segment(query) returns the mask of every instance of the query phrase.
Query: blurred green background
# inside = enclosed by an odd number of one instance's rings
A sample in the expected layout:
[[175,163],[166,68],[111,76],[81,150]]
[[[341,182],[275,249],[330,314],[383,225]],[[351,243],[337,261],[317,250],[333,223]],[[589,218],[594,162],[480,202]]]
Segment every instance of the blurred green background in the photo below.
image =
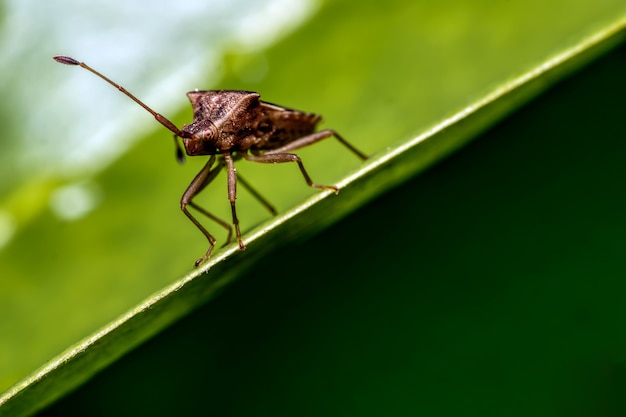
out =
[[[624,86],[623,51],[615,53],[539,101],[440,166],[308,242],[273,253],[212,303],[120,362],[48,413],[107,414],[219,411],[223,414],[394,413],[501,414],[501,410],[558,415],[586,409],[592,415],[609,415],[620,404],[610,393],[620,388],[623,341],[617,335],[621,321],[622,229],[619,186]],[[118,44],[117,60],[93,47],[60,45],[54,36],[27,54],[28,60],[2,59],[6,69],[23,64],[52,85],[79,83],[91,100],[76,114],[65,114],[52,91],[33,93],[17,75],[5,78],[2,94],[34,108],[3,105],[1,117],[7,127],[2,143],[2,212],[14,233],[0,252],[0,390],[5,389],[52,357],[185,273],[205,250],[205,241],[177,208],[181,193],[205,160],[196,157],[181,168],[174,161],[169,134],[119,94],[84,71],[55,64],[49,57],[61,53],[76,55],[116,80],[181,125],[191,117],[183,92],[195,88],[232,88],[256,90],[268,101],[323,114],[329,126],[371,154],[402,142],[626,14],[623,2],[510,1],[502,3],[450,0],[443,2],[331,2],[308,6],[302,26],[285,29],[277,42],[245,47],[240,32],[257,28],[264,19],[251,24],[219,25],[223,33],[199,34],[193,24],[173,21],[165,8],[152,14],[160,25],[139,31],[146,40],[172,29],[172,43],[153,45],[147,58],[162,54],[161,61],[149,61],[132,42]],[[41,115],[43,109],[56,108],[50,120],[35,119],[48,135],[23,139],[53,142],[71,134],[83,139],[95,135],[117,139],[119,158],[95,147],[91,154],[112,161],[101,166],[92,160],[59,166],[57,155],[37,160],[19,143],[32,114]],[[312,194],[293,167],[240,165],[238,169],[283,211]],[[316,182],[332,183],[359,166],[359,161],[331,141],[299,153]],[[75,190],[92,198],[93,210],[73,219],[63,219],[50,203]],[[269,218],[244,192],[237,201],[244,230]],[[215,213],[229,218],[222,176],[201,198]],[[50,31],[72,18],[72,11],[50,3],[44,12],[59,14]],[[109,108],[122,108],[121,118],[109,119]],[[220,22],[209,9],[204,11],[208,23]],[[117,38],[103,25],[101,39]],[[126,151],[121,142],[142,138]],[[86,113],[101,117],[85,125]],[[171,71],[175,82],[160,86]]]

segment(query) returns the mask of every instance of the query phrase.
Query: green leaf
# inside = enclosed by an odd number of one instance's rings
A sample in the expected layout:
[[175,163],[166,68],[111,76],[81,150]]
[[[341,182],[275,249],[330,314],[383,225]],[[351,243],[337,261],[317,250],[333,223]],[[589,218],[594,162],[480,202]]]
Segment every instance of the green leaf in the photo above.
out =
[[[391,1],[383,10],[378,3],[328,3],[312,21],[295,34],[259,56],[229,56],[224,65],[234,71],[222,81],[223,87],[259,90],[268,101],[323,113],[327,125],[373,155],[363,166],[336,143],[323,144],[299,153],[316,182],[339,184],[340,196],[308,190],[294,167],[241,166],[237,169],[256,184],[272,184],[267,194],[284,212],[269,221],[248,195],[243,194],[238,201],[243,227],[261,223],[244,236],[249,250],[240,254],[233,245],[215,254],[210,263],[169,285],[181,265],[189,265],[205,250],[203,240],[175,209],[180,190],[203,161],[189,161],[193,168],[180,169],[168,161],[172,148],[161,144],[164,133],[160,130],[123,157],[117,164],[93,180],[106,197],[99,210],[78,222],[63,224],[48,214],[41,215],[2,254],[3,270],[9,272],[6,287],[12,301],[2,303],[2,317],[21,317],[3,328],[2,357],[20,358],[2,377],[7,386],[65,346],[100,328],[9,389],[0,399],[0,415],[27,415],[67,393],[128,351],[206,301],[265,257],[281,261],[281,248],[312,235],[372,199],[437,162],[568,73],[624,39],[625,11],[621,2],[605,2],[602,7],[571,3],[536,4],[541,13],[524,1],[495,6],[450,1],[431,6]],[[241,81],[247,67],[267,62],[269,78],[261,83]],[[223,185],[203,201],[226,202]],[[335,253],[313,254],[316,262],[335,259]],[[25,335],[21,322],[38,328]],[[228,219],[228,206],[215,211]],[[54,180],[34,182],[53,187]],[[24,282],[19,277],[34,277]]]

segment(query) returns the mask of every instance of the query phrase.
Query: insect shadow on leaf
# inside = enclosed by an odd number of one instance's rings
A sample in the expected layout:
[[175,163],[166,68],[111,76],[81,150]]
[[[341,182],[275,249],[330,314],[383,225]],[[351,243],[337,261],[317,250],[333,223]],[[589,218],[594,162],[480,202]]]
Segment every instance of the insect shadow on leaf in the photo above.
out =
[[[79,66],[89,71],[115,87],[153,115],[155,119],[173,133],[177,160],[182,163],[184,155],[178,141],[180,137],[188,156],[209,155],[209,159],[185,191],[180,202],[181,210],[208,239],[209,247],[205,254],[195,262],[196,267],[209,258],[217,241],[187,208],[193,208],[229,231],[225,245],[231,242],[233,225],[240,250],[245,249],[240,230],[236,209],[236,187],[238,182],[252,193],[256,199],[273,214],[277,214],[276,209],[246,181],[235,173],[234,161],[242,158],[259,163],[271,163],[296,162],[308,186],[338,193],[337,186],[316,184],[312,181],[300,158],[291,152],[333,136],[358,157],[364,161],[367,157],[333,130],[328,129],[315,131],[316,126],[321,120],[321,116],[284,107],[261,101],[259,93],[236,90],[223,90],[193,91],[187,93],[193,109],[194,120],[180,129],[169,120],[153,110],[121,86],[84,63],[67,56],[55,56],[54,60],[62,64]],[[228,197],[232,214],[232,223],[222,220],[192,201],[224,168],[227,172]]]

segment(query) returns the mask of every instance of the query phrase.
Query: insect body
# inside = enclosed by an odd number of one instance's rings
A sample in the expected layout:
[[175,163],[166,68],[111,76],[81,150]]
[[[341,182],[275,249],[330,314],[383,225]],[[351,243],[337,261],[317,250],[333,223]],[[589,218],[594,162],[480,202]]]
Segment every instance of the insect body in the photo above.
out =
[[182,161],[184,157],[176,139],[181,138],[188,156],[207,155],[211,157],[185,191],[181,200],[181,208],[184,213],[208,239],[209,247],[205,255],[196,261],[196,266],[209,258],[217,240],[188,210],[188,205],[229,230],[226,245],[232,240],[232,228],[231,224],[215,216],[192,201],[225,167],[227,172],[228,196],[232,214],[232,220],[240,250],[245,249],[236,212],[236,186],[238,182],[248,189],[273,215],[277,211],[242,178],[237,176],[233,161],[242,158],[255,162],[269,163],[296,162],[308,185],[320,189],[338,192],[338,187],[317,184],[312,181],[305,169],[300,158],[291,152],[333,136],[363,161],[367,157],[332,130],[314,131],[321,119],[319,115],[294,110],[261,101],[258,93],[234,90],[194,91],[187,93],[194,112],[194,121],[179,129],[170,121],[150,108],[122,87],[85,64],[67,56],[55,56],[55,60],[60,63],[81,66],[114,86],[149,112],[164,126],[174,134],[178,160]]

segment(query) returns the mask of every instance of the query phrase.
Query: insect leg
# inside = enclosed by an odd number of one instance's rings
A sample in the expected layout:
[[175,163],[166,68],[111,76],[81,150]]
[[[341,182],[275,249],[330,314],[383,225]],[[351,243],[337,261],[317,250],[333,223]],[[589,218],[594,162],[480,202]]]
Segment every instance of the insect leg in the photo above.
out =
[[181,210],[205,236],[209,242],[209,248],[204,256],[196,261],[195,264],[197,266],[202,262],[209,258],[214,247],[216,240],[187,209],[188,205],[192,207],[228,230],[228,236],[226,244],[230,242],[232,235],[232,229],[230,224],[215,216],[191,201],[199,193],[214,179],[224,166],[223,162],[219,161],[217,165],[213,167],[216,157],[213,155],[193,180],[183,195],[181,201]]
[[239,226],[239,222],[236,213],[236,208],[235,204],[236,198],[236,193],[237,175],[232,156],[230,153],[224,153],[222,155],[226,164],[227,174],[228,196],[229,201],[231,206],[232,216],[232,222],[235,227],[236,234],[240,250],[244,250],[245,246],[242,240]]
[[266,207],[271,214],[275,216],[277,213],[277,211],[272,204],[268,202],[265,198],[261,196],[259,192],[254,189],[242,176],[238,174],[237,177],[238,182],[242,184],[262,205]]
[[[245,159],[256,162],[265,163],[272,163],[295,162],[297,163],[303,176],[308,185],[312,187],[324,190],[331,190],[337,194],[339,190],[336,186],[323,185],[314,183],[306,171],[301,160],[297,155],[289,153],[275,153],[276,150],[272,150],[260,155],[254,155],[243,153],[242,154]],[[278,149],[285,149],[287,146]]]
[[265,152],[265,155],[269,154],[282,153],[288,152],[302,148],[327,138],[334,136],[339,142],[345,146],[362,160],[367,159],[367,156],[361,152],[348,142],[336,132],[333,130],[328,129],[326,130],[319,131],[303,137],[289,143],[281,147]]

